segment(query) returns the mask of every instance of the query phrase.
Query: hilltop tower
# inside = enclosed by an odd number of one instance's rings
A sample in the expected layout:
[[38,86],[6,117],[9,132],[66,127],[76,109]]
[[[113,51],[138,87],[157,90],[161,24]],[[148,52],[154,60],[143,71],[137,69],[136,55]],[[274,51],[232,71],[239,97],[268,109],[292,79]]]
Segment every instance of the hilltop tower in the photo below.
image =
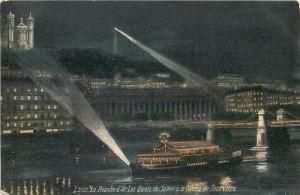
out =
[[10,12],[7,16],[7,23],[8,35],[7,33],[8,37],[8,48],[13,48],[15,46],[14,41],[14,32],[15,28],[14,23],[15,16],[10,10]]
[[29,49],[32,49],[34,46],[34,19],[31,14],[31,11],[30,14],[28,18],[27,19],[28,35],[28,41]]

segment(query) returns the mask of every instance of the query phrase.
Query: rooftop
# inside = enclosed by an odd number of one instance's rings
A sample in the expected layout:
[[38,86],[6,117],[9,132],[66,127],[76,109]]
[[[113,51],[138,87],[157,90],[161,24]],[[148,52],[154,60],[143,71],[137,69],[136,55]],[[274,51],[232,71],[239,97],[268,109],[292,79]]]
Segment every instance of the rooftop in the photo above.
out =
[[216,145],[216,144],[210,142],[204,141],[169,141],[166,143],[173,147],[177,149],[196,148],[201,147],[217,146]]

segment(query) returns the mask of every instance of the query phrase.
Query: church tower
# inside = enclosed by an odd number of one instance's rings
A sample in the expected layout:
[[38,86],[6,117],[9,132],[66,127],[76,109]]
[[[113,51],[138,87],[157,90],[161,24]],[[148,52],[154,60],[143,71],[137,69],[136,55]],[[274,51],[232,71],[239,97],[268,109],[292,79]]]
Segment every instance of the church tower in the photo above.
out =
[[23,22],[23,18],[20,18],[20,22],[17,27],[18,41],[18,45],[17,43],[18,48],[27,49],[29,49],[28,40],[28,28]]
[[8,48],[13,48],[15,46],[14,43],[14,30],[15,26],[14,25],[14,20],[15,16],[10,10],[10,12],[7,16],[8,24],[7,22],[8,28]]
[[34,19],[31,14],[31,11],[30,14],[28,18],[27,19],[28,35],[28,41],[29,49],[32,49],[34,46]]

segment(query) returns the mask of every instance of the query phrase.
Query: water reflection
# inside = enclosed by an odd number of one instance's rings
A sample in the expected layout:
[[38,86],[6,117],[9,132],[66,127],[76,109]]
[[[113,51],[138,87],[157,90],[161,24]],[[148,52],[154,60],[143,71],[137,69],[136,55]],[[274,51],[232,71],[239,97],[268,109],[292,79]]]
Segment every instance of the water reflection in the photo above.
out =
[[203,192],[208,191],[209,188],[208,183],[207,181],[203,181],[203,179],[199,178],[195,178],[193,179],[189,179],[187,180],[186,191],[189,192]]
[[[300,177],[298,169],[300,162],[300,144],[296,144],[290,147],[276,151],[250,152],[251,156],[245,162],[230,169],[209,170],[201,170],[183,174],[179,173],[170,176],[163,174],[157,177],[137,177],[132,178],[129,170],[119,166],[119,160],[103,152],[91,153],[78,152],[62,158],[48,157],[41,159],[37,158],[33,160],[34,155],[28,157],[18,153],[14,159],[4,160],[2,164],[2,190],[12,194],[28,194],[32,195],[47,194],[53,195],[60,194],[71,194],[77,184],[86,186],[91,185],[100,186],[120,185],[145,186],[168,186],[183,186],[187,192],[195,193],[228,189],[234,189],[241,194],[245,191],[276,189],[285,189],[293,191],[299,190],[299,185]],[[134,157],[140,148],[128,148],[128,152]]]
[[266,161],[267,159],[268,152],[266,151],[259,151],[255,152],[257,154],[255,154],[257,162],[258,161]]
[[257,172],[264,173],[266,173],[268,170],[270,165],[269,165],[267,161],[268,151],[257,151],[255,157],[256,155],[256,159],[257,163],[256,168]]
[[233,181],[232,180],[229,176],[226,176],[222,178],[220,182],[220,185],[223,186],[229,186],[233,185]]
[[257,171],[263,173],[267,172],[268,170],[268,164],[266,163],[258,163],[256,166]]
[[[64,191],[67,192],[71,192],[72,188],[71,181],[72,180],[70,176],[64,176],[60,177],[43,179],[11,179],[8,181],[4,181],[2,184],[2,190],[7,192],[11,194],[15,194],[20,195],[20,194],[41,195],[52,194],[50,195],[62,194],[60,193]],[[66,186],[66,182],[67,180],[67,184]]]

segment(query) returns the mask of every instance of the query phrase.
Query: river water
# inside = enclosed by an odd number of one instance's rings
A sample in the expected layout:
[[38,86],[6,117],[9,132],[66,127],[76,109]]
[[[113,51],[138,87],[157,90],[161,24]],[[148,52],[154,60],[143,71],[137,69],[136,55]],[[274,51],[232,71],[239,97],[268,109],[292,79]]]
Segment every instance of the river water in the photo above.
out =
[[[250,137],[248,142],[243,139],[242,141],[236,140],[235,145],[242,147],[242,151],[245,157],[244,163],[231,168],[212,170],[200,170],[186,173],[180,172],[175,172],[171,174],[160,174],[149,176],[131,176],[130,170],[108,150],[85,150],[78,146],[72,153],[68,150],[52,150],[46,147],[40,150],[30,150],[30,147],[22,147],[22,143],[17,146],[10,148],[9,155],[3,155],[1,167],[2,183],[1,189],[11,194],[106,194],[139,194],[147,192],[154,194],[204,194],[226,192],[234,192],[238,194],[299,194],[300,190],[300,144],[294,141],[288,145],[279,145],[266,152],[254,152],[249,150],[254,143],[254,137]],[[130,160],[134,159],[137,153],[153,147],[154,141],[147,139],[147,135],[142,139],[128,142],[124,139],[120,144]],[[40,145],[44,145],[41,141]]]

